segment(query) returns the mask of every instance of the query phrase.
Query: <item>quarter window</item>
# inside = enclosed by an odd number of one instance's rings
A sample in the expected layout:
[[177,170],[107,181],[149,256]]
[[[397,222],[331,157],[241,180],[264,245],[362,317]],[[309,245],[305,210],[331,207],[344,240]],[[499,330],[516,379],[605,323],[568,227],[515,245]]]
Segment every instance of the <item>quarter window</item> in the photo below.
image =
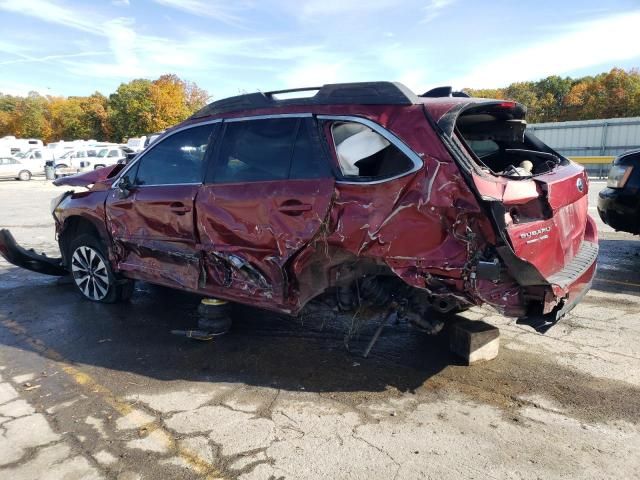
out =
[[205,155],[209,142],[209,138],[215,125],[210,124],[201,126],[190,128],[174,134],[170,136],[153,146],[151,150],[140,159],[136,180],[136,185],[158,185],[196,183],[202,182]]
[[331,131],[338,163],[343,177],[349,180],[358,180],[367,181],[388,178],[408,172],[414,167],[413,163],[402,151],[383,136],[365,125],[355,122],[334,122],[331,127]]

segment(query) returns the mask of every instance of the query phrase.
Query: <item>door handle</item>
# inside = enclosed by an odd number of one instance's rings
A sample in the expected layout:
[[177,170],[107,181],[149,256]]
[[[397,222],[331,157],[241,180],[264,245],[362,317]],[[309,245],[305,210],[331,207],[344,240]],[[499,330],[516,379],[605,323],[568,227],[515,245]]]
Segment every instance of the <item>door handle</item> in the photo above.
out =
[[312,210],[312,205],[308,204],[300,203],[296,202],[296,203],[285,202],[279,206],[279,212],[289,215],[298,215],[304,212]]
[[170,204],[170,210],[174,213],[178,215],[183,215],[191,211],[191,207],[190,207],[178,202]]

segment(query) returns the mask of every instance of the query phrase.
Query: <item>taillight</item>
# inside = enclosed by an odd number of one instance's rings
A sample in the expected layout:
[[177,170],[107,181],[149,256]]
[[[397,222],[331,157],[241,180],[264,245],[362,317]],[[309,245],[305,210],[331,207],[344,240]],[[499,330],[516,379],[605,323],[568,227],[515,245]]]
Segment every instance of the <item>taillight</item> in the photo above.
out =
[[613,165],[610,170],[607,182],[607,187],[612,188],[623,188],[627,181],[633,170],[633,166],[627,166]]

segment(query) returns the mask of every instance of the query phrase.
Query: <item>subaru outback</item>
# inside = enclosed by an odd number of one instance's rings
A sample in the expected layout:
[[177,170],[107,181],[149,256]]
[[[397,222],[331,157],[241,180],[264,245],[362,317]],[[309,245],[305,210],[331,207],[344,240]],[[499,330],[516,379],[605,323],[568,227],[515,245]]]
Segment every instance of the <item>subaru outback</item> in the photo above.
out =
[[182,123],[167,131],[132,162],[56,180],[55,184],[88,188],[64,193],[52,203],[61,259],[45,258],[18,246],[6,230],[0,237],[0,252],[12,263],[44,273],[71,274],[78,291],[90,301],[113,302],[130,297],[134,279],[295,315],[313,298],[329,290],[335,291],[343,308],[354,306],[360,296],[402,300],[411,316],[426,316],[429,308],[445,313],[485,304],[508,316],[531,320],[532,325],[551,325],[572,308],[589,289],[596,270],[597,231],[587,209],[588,179],[583,168],[559,154],[526,131],[526,107],[511,101],[472,98],[443,87],[418,96],[399,83],[371,82],[326,85],[312,89],[246,94],[213,102]]

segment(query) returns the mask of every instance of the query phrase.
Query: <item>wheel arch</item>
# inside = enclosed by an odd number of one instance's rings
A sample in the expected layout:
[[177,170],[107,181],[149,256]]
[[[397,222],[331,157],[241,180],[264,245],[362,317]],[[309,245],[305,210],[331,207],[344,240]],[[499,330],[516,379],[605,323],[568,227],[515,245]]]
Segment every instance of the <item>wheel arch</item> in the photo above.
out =
[[69,247],[73,239],[82,234],[91,234],[101,241],[104,246],[107,250],[109,257],[111,257],[111,250],[110,238],[106,231],[105,226],[100,224],[94,219],[79,215],[74,215],[65,219],[62,227],[59,233],[59,245],[63,260],[63,264],[68,266],[70,256]]

